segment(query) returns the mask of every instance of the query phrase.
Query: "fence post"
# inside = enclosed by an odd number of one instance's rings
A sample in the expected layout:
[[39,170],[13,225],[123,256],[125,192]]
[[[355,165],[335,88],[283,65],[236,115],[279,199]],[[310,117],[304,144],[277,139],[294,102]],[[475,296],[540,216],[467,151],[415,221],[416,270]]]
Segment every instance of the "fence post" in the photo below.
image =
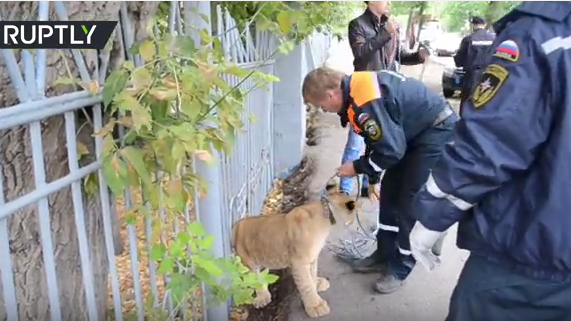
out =
[[[208,188],[206,195],[201,198],[195,199],[197,217],[205,229],[207,233],[214,236],[214,241],[210,250],[215,257],[223,257],[225,253],[224,248],[224,239],[229,236],[223,234],[223,219],[222,211],[223,201],[220,189],[221,185],[220,168],[220,164],[219,160],[221,156],[215,148],[211,147],[211,151],[213,160],[210,165],[194,157],[194,169],[204,180]],[[211,18],[210,1],[189,1],[185,3],[185,20],[192,23],[192,25],[199,29],[207,29],[208,34],[212,35],[211,28]],[[228,321],[229,313],[228,301],[220,305],[214,305],[206,304],[205,309],[205,321]],[[200,38],[196,31],[187,29],[186,34],[196,42],[196,46],[200,46]],[[209,287],[203,287],[205,297],[210,297],[211,293]],[[200,15],[202,15],[210,18],[210,22],[206,23]]]
[[274,66],[274,73],[281,80],[275,83],[273,88],[274,98],[274,176],[285,177],[290,173],[300,164],[302,157],[305,144],[306,128],[306,108],[301,94],[301,90],[303,79],[308,71],[306,58],[305,41],[294,47],[292,51],[285,55],[279,55]]

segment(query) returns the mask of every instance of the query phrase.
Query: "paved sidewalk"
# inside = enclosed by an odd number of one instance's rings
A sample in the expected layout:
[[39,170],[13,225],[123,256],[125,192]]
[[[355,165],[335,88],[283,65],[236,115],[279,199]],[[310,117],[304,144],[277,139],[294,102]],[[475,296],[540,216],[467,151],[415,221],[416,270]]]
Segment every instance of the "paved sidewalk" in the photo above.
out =
[[[373,274],[363,275],[352,273],[348,265],[340,261],[327,249],[323,250],[319,263],[319,274],[329,279],[332,287],[321,295],[328,302],[332,312],[319,320],[328,321],[346,321],[350,320],[369,321],[379,320],[388,321],[407,321],[412,320],[441,321],[445,318],[451,293],[456,283],[457,278],[467,256],[467,252],[458,250],[455,245],[455,229],[447,237],[443,251],[443,264],[436,270],[430,273],[418,264],[403,289],[389,295],[378,295],[373,292],[373,283],[377,276]],[[313,192],[318,193],[340,164],[342,153],[347,137],[347,130],[340,127],[337,115],[322,114],[319,121],[321,141],[317,146],[307,147],[307,154],[314,156],[318,163],[317,170],[310,185]],[[347,72],[351,72],[352,57],[347,44],[341,43],[338,47],[331,51],[334,55],[328,60],[327,65],[333,68],[339,68]],[[299,299],[295,299],[289,321],[311,320],[305,313]],[[334,244],[339,237],[347,238],[349,234],[340,227],[334,229],[330,239]],[[427,75],[425,70],[425,81],[439,80],[441,72],[433,68]],[[412,68],[403,67],[403,72],[415,77],[419,76],[420,65]],[[376,222],[375,211],[361,214],[370,223]],[[430,86],[437,90],[438,82]]]

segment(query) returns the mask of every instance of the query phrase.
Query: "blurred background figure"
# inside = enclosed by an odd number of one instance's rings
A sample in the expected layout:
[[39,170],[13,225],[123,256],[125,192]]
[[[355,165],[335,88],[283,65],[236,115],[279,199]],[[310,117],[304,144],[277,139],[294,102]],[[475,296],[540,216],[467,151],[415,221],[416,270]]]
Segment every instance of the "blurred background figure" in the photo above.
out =
[[471,20],[472,33],[463,38],[458,51],[454,57],[454,60],[457,67],[462,67],[465,73],[461,95],[460,110],[460,115],[462,115],[463,109],[463,105],[471,93],[474,84],[476,83],[480,70],[485,62],[486,55],[495,38],[495,34],[489,32],[486,28],[486,22],[482,17],[474,16]]

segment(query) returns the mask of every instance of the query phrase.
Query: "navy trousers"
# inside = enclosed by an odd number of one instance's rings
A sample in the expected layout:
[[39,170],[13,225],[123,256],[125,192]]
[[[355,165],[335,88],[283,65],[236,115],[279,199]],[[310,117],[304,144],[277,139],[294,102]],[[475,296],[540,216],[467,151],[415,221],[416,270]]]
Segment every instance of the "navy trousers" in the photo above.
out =
[[452,296],[446,321],[549,321],[571,321],[571,282],[559,282],[540,280],[517,274],[479,256],[471,255],[466,262]]
[[379,262],[388,263],[389,273],[403,280],[409,275],[415,264],[415,260],[411,254],[410,249],[409,235],[416,221],[411,208],[412,199],[428,178],[430,169],[440,156],[446,143],[452,141],[454,124],[459,119],[457,115],[453,114],[441,123],[426,130],[409,143],[406,154],[400,162],[386,171],[381,182],[381,187],[379,211],[379,228],[377,232],[377,250],[374,255]]

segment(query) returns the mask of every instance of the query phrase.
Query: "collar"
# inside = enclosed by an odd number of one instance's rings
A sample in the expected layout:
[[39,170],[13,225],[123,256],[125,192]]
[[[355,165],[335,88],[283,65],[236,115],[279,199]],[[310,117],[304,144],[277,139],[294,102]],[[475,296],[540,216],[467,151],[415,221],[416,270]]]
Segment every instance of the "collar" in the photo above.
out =
[[330,201],[327,197],[326,195],[322,195],[320,200],[323,207],[324,212],[323,215],[328,218],[332,226],[336,224],[336,220],[333,214],[333,209],[332,211],[331,205],[332,205]]
[[341,82],[341,86],[343,98],[343,104],[341,109],[338,114],[339,116],[343,116],[347,114],[347,107],[348,109],[350,103],[349,88],[351,78],[350,74],[346,76],[345,75]]
[[368,7],[363,14],[368,17],[373,24],[374,25],[376,25],[380,23],[380,17],[379,17],[372,12]]

